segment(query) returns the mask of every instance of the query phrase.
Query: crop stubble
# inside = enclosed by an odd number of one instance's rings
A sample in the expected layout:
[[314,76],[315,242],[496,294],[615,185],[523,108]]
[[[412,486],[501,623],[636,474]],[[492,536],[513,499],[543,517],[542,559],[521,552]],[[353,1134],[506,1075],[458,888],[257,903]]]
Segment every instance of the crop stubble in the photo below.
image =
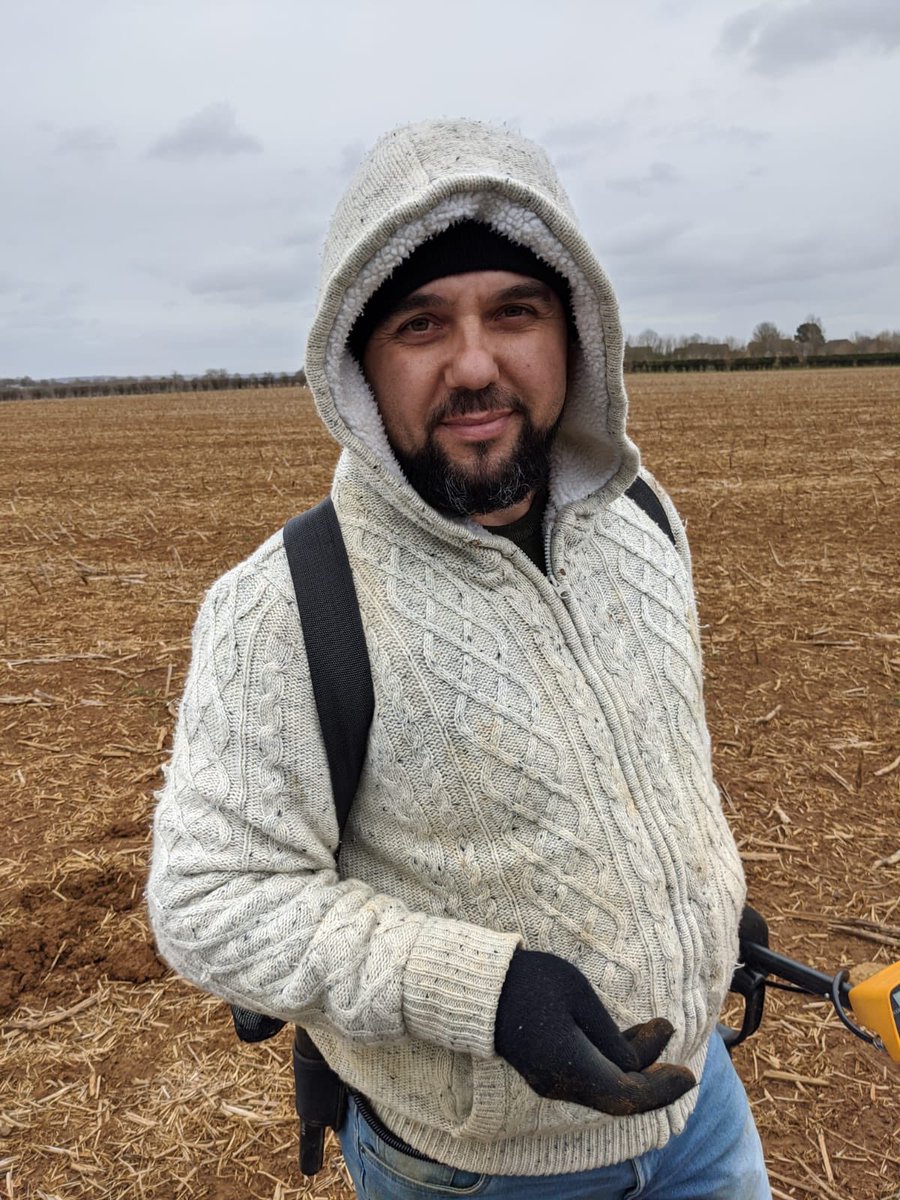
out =
[[[288,517],[325,494],[336,455],[302,391],[11,403],[0,406],[0,510],[5,514],[0,566],[0,761],[6,833],[0,852],[0,1053],[6,1081],[0,1101],[0,1187],[10,1199],[61,1197],[233,1200],[352,1196],[337,1159],[308,1187],[296,1175],[287,1032],[257,1048],[236,1044],[223,1006],[174,979],[154,957],[141,904],[152,800],[186,669],[191,621],[204,588]],[[708,711],[723,800],[746,862],[751,898],[769,917],[774,946],[824,970],[864,960],[885,964],[900,955],[900,764],[900,640],[896,613],[900,370],[631,377],[632,432],[689,523],[704,632]],[[776,1195],[895,1200],[900,1176],[896,1107],[900,1075],[842,1031],[823,1004],[773,995],[762,1033],[735,1054],[761,1129]]]

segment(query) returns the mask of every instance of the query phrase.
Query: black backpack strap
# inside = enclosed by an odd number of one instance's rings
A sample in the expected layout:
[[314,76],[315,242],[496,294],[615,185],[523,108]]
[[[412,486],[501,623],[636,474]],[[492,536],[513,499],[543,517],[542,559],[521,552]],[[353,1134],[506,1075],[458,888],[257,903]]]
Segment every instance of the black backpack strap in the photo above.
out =
[[374,708],[374,692],[366,642],[351,569],[333,502],[328,498],[315,507],[289,520],[284,529],[284,543],[298,605],[314,696],[328,761],[340,836],[344,829],[361,775]]
[[629,488],[625,491],[625,495],[648,515],[675,546],[675,538],[663,504],[653,489],[641,476],[637,476]]
[[[374,692],[365,638],[349,561],[333,503],[329,497],[315,507],[289,520],[284,529],[284,544],[296,596],[315,700],[329,767],[339,832],[342,837],[362,770],[374,707]],[[232,1005],[231,1010],[237,1036],[244,1042],[258,1042],[274,1036],[286,1022]]]

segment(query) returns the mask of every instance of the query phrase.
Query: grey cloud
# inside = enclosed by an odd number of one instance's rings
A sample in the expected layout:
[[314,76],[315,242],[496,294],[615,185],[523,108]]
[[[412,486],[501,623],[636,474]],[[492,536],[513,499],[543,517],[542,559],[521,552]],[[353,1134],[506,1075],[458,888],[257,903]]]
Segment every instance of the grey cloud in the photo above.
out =
[[559,151],[553,154],[553,162],[558,171],[570,171],[582,166],[587,161],[590,156],[590,150],[587,148],[583,148],[566,151]]
[[558,169],[565,170],[578,167],[588,160],[597,148],[606,148],[621,140],[628,128],[628,122],[622,117],[562,123],[552,126],[540,136],[539,141],[548,151]]
[[355,172],[369,148],[365,141],[356,139],[341,147],[335,173],[342,182],[349,181]]
[[55,152],[61,155],[69,155],[94,160],[112,151],[116,145],[116,138],[111,132],[98,125],[87,125],[57,130]]
[[664,162],[654,162],[643,175],[615,178],[607,181],[607,187],[614,190],[631,193],[638,195],[644,195],[656,187],[670,185],[677,182],[680,178],[679,174],[671,164]]
[[663,223],[652,225],[642,225],[628,229],[612,237],[604,246],[604,257],[614,258],[653,254],[664,249],[670,249],[678,239],[693,227],[689,221],[672,220]]
[[711,119],[701,119],[666,125],[660,125],[654,128],[653,134],[670,138],[676,136],[684,136],[701,143],[723,143],[751,148],[757,148],[772,138],[771,132],[742,125],[719,125]]
[[19,290],[25,286],[22,280],[6,272],[0,272],[0,294],[12,293]]
[[619,142],[633,131],[638,124],[653,119],[663,108],[662,96],[653,91],[645,91],[631,95],[611,113],[606,116],[559,122],[546,127],[537,136],[538,142],[552,153],[556,151],[571,151],[589,148],[599,143],[607,145]]
[[895,0],[805,0],[783,10],[768,3],[748,10],[725,23],[720,36],[720,49],[726,53],[744,55],[755,72],[772,77],[781,76],[804,66],[837,58],[855,49],[889,53],[900,48],[900,7]]
[[565,151],[558,151],[552,155],[553,161],[558,171],[569,171],[582,166],[588,159],[591,151],[587,148],[581,148]]
[[[14,304],[6,312],[0,307],[0,327],[19,333],[24,331],[67,332],[85,327],[91,322],[78,311],[87,289],[83,281],[71,281],[66,284],[51,289],[30,287],[16,295]],[[0,294],[4,293],[0,284]]]
[[789,237],[782,240],[778,246],[778,254],[799,257],[816,257],[821,255],[827,248],[825,240],[821,236],[813,234],[806,234],[796,237]]
[[702,239],[692,244],[672,240],[659,246],[654,254],[630,259],[623,277],[626,289],[636,293],[664,294],[676,285],[680,294],[698,297],[720,295],[723,280],[739,280],[743,298],[767,298],[809,286],[810,293],[821,292],[822,281],[831,277],[846,278],[852,274],[856,278],[886,269],[895,270],[900,251],[900,234],[890,239],[857,240],[855,244],[839,243],[824,234],[770,240],[762,253],[738,249],[724,244],[708,245]]
[[87,293],[86,283],[82,280],[71,280],[66,283],[55,282],[52,287],[41,287],[21,282],[9,290],[18,290],[17,302],[22,308],[49,315],[61,315],[73,312],[79,305]]
[[180,122],[175,130],[156,141],[148,151],[148,156],[174,161],[192,161],[203,158],[235,155],[247,153],[260,153],[263,144],[256,138],[243,132],[238,128],[235,111],[228,102],[218,102],[210,105]]
[[727,53],[737,53],[747,48],[753,40],[760,27],[764,24],[766,17],[772,10],[770,4],[762,4],[747,10],[728,20],[722,29],[719,42],[719,49]]
[[285,302],[297,302],[311,281],[312,272],[308,262],[298,262],[296,254],[280,260],[265,260],[228,264],[199,273],[187,285],[192,294],[201,295],[244,306],[254,306]]
[[287,248],[303,247],[324,242],[327,221],[324,217],[321,221],[307,223],[292,230],[279,239],[278,245]]
[[540,140],[542,144],[551,149],[569,150],[582,148],[600,141],[608,141],[620,137],[627,129],[627,122],[623,117],[594,120],[586,120],[559,124],[552,126],[544,132]]
[[[45,312],[39,309],[27,311],[18,311],[5,317],[0,335],[7,332],[15,336],[10,339],[9,348],[10,352],[17,349],[16,343],[23,337],[29,334],[40,334],[44,336],[65,336],[84,330],[99,331],[100,323],[95,319],[89,319],[66,313]],[[0,341],[0,350],[4,347]],[[41,373],[39,368],[35,373]]]

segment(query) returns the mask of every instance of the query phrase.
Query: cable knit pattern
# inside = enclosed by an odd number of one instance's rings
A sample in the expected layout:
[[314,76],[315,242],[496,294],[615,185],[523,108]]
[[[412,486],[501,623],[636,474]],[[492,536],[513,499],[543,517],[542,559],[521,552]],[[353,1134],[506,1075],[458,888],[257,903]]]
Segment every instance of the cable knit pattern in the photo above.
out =
[[[575,228],[544,157],[522,149],[514,134],[461,123],[437,123],[394,134],[375,153],[336,218],[307,365],[323,419],[344,444],[332,491],[351,561],[372,667],[376,705],[363,774],[336,868],[337,823],[289,571],[279,533],[211,588],[196,622],[191,668],[157,815],[148,903],[161,950],[177,971],[229,1001],[305,1024],[337,1073],[368,1096],[385,1122],[412,1145],[449,1164],[487,1173],[542,1174],[581,1170],[641,1154],[682,1129],[697,1096],[691,1092],[665,1110],[622,1119],[539,1097],[493,1049],[494,1015],[508,963],[517,944],[561,955],[581,968],[622,1027],[661,1015],[676,1029],[664,1058],[700,1071],[737,954],[737,925],[745,894],[741,865],[712,780],[689,552],[681,523],[661,488],[676,546],[623,493],[637,471],[637,453],[625,435],[620,333],[612,291]],[[398,473],[370,394],[341,342],[367,294],[451,204],[509,222],[531,197],[529,235],[551,261],[568,263],[579,330],[593,348],[576,354],[546,513],[547,578],[511,541],[430,510]],[[470,158],[447,167],[474,127]],[[528,164],[522,180],[504,176],[520,159]]]

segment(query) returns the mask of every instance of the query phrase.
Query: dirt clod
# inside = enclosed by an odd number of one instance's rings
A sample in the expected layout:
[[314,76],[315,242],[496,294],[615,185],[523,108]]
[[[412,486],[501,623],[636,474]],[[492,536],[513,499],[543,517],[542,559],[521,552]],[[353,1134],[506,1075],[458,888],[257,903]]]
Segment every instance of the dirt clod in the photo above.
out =
[[14,1006],[25,1001],[41,1002],[79,998],[103,976],[137,983],[160,978],[166,970],[146,940],[110,918],[110,914],[130,913],[141,901],[143,872],[94,869],[67,876],[52,887],[35,882],[22,890],[18,898],[19,911],[0,948],[0,1016],[7,1014]]

